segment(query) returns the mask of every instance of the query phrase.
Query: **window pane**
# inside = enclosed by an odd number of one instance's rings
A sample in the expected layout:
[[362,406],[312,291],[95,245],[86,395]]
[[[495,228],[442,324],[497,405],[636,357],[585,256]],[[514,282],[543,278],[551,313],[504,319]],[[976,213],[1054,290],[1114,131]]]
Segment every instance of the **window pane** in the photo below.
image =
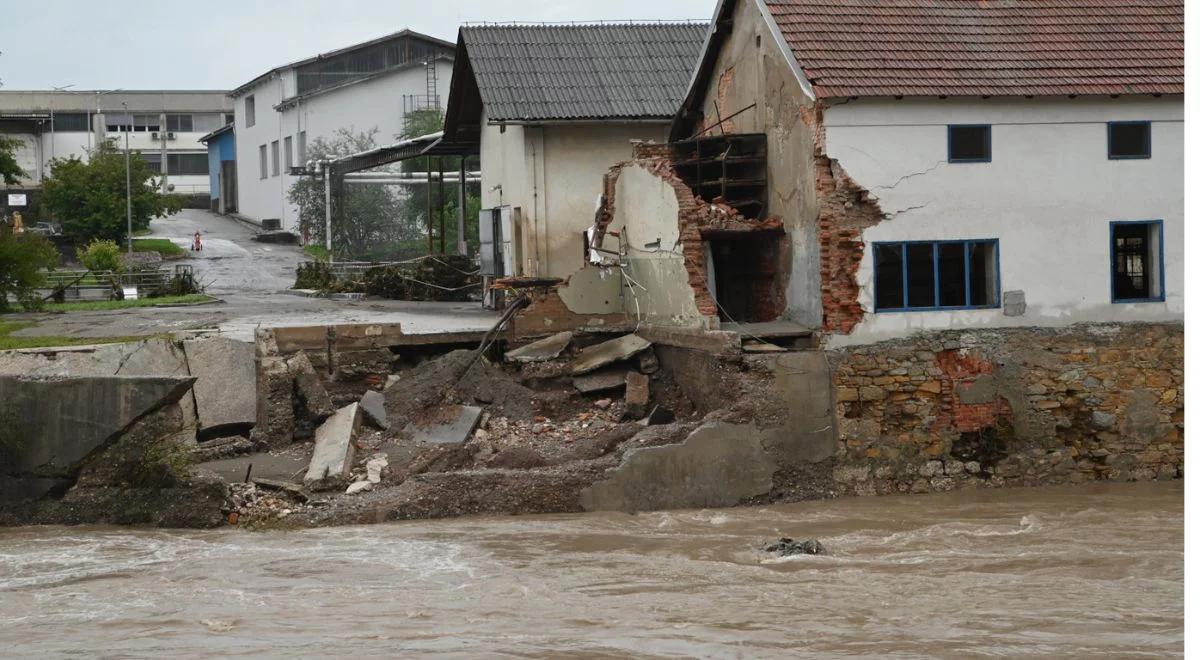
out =
[[268,175],[267,154],[267,148],[265,144],[259,146],[259,155],[260,177],[262,179],[266,179]]
[[1150,122],[1136,122],[1134,123],[1117,123],[1109,125],[1109,158],[1148,158],[1150,154]]
[[939,270],[940,306],[966,306],[965,244],[959,243],[950,243],[938,245],[939,263]]
[[977,307],[993,307],[998,305],[996,280],[998,269],[996,254],[996,244],[992,242],[970,244],[970,271],[971,275],[970,292],[970,305]]
[[949,126],[949,161],[985,161],[990,160],[990,126]]
[[908,243],[907,249],[908,301],[908,307],[931,307],[935,305],[934,286],[933,243]]
[[904,306],[903,292],[903,276],[902,245],[875,245],[875,296],[877,309],[889,309],[900,308]]
[[1150,281],[1148,268],[1150,259],[1149,252],[1150,243],[1149,224],[1116,224],[1113,230],[1113,249],[1114,294],[1116,299],[1138,299],[1151,297]]

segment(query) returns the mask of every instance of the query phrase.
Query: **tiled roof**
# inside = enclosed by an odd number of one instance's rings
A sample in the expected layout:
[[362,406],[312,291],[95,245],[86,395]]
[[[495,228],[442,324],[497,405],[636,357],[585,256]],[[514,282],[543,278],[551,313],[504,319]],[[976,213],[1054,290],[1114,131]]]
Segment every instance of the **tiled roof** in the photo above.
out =
[[1184,92],[1184,45],[1183,0],[764,0],[818,97],[917,95],[1095,95]]
[[687,23],[622,24],[536,25],[499,25],[463,26],[459,38],[465,44],[488,121],[672,118],[684,96],[708,29],[706,24]]

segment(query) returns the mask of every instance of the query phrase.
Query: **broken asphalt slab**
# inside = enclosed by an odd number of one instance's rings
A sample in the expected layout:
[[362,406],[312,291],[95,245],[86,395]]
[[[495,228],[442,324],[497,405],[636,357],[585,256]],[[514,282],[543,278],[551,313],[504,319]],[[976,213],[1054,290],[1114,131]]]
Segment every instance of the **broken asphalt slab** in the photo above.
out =
[[630,334],[583,349],[572,364],[572,374],[577,376],[585,374],[610,364],[631,358],[640,352],[651,347],[651,343],[638,335]]
[[332,478],[336,479],[349,477],[354,460],[354,439],[361,423],[362,413],[358,403],[354,403],[339,410],[316,430],[316,440],[308,471],[304,478],[306,483]]
[[416,441],[434,444],[460,444],[465,442],[470,438],[478,424],[482,413],[482,408],[472,406],[455,405],[446,407],[434,421],[418,425],[410,423],[406,429]]
[[510,362],[527,363],[545,362],[557,359],[570,344],[572,339],[572,331],[564,331],[515,349],[505,353],[505,359]]

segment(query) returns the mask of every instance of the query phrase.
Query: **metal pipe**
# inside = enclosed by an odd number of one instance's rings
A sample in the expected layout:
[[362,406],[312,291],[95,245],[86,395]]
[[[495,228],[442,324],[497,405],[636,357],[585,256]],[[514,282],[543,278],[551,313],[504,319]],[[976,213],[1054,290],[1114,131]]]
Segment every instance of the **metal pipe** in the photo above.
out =
[[457,251],[459,255],[467,255],[466,230],[466,186],[467,182],[466,165],[466,157],[459,157],[458,188],[459,197],[458,220],[458,232]]
[[324,176],[325,190],[325,246],[328,253],[332,259],[331,212],[331,180],[330,171],[327,163],[322,162],[321,165]]
[[[133,253],[132,242],[133,238],[132,225],[131,186],[130,161],[129,138],[129,130],[125,131],[125,164],[127,220],[127,239],[128,253],[131,257]],[[123,102],[121,103],[127,114],[128,110],[127,103]]]
[[[428,177],[432,175],[436,181],[439,175],[435,172],[353,172],[342,175],[346,179],[360,179],[364,180],[375,179],[403,179],[418,180],[425,184]],[[453,172],[447,172],[442,175],[443,180],[452,181],[457,180],[459,173]],[[481,172],[476,171],[474,172],[466,172],[466,177],[477,179],[481,177]]]
[[[343,178],[343,182],[364,185],[392,185],[415,186],[426,186],[427,182],[423,180],[401,179],[384,179],[380,178],[362,179],[356,179],[348,175]],[[468,177],[465,183],[479,183],[482,181],[478,178]],[[448,177],[447,182],[456,182],[457,178],[449,179]]]

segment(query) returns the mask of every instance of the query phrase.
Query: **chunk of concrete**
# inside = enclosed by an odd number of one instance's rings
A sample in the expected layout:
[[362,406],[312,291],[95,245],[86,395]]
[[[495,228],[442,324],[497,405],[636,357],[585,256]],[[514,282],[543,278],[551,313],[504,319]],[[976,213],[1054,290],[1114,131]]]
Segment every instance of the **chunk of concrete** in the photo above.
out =
[[354,440],[361,423],[361,409],[358,403],[354,403],[339,410],[316,430],[316,441],[308,471],[304,478],[306,483],[322,480],[328,478],[344,479],[349,477],[354,460],[355,445]]
[[645,415],[650,401],[650,378],[645,374],[638,372],[631,371],[626,374],[625,383],[625,399],[627,413],[634,418],[640,418]]
[[629,359],[651,346],[650,342],[637,335],[631,334],[611,340],[583,349],[573,363],[572,368],[573,375],[585,374],[610,364]]
[[176,404],[191,387],[194,379],[189,377],[128,376],[40,377],[18,376],[0,376],[0,462],[0,475],[24,478],[23,489],[4,489],[5,496],[20,499],[40,497],[46,493],[47,480],[69,480],[76,475],[84,459],[115,442],[140,419],[152,413]]
[[635,449],[627,453],[621,465],[609,472],[606,479],[596,482],[581,492],[580,503],[585,510],[637,511],[682,508],[727,507],[770,491],[776,466],[762,447],[762,434],[755,426],[724,423],[708,423],[693,431],[683,443]]
[[376,427],[381,430],[388,430],[390,426],[385,408],[385,398],[381,392],[374,390],[369,390],[361,397],[360,404],[367,421]]
[[613,367],[573,378],[574,387],[583,394],[590,394],[619,388],[625,386],[627,369],[621,367]]
[[570,344],[573,335],[571,331],[564,331],[543,339],[539,340],[505,353],[505,359],[510,362],[529,363],[544,362],[557,359]]
[[381,482],[382,474],[383,469],[387,468],[389,464],[387,453],[378,453],[366,462],[367,475],[367,479],[370,483],[377,484]]
[[418,424],[410,423],[406,429],[416,441],[434,444],[458,444],[465,443],[471,436],[478,425],[483,409],[473,406],[453,405],[444,407],[433,419]]
[[296,422],[292,399],[293,387],[293,377],[285,360],[278,356],[265,355],[257,358],[255,378],[256,394],[256,420],[251,439],[260,447],[271,448],[285,447],[292,442]]
[[256,419],[256,402],[254,356],[254,344],[221,337],[212,337],[201,339],[184,341],[184,349],[190,373],[197,378],[193,389],[200,428],[204,430],[235,426],[246,427],[253,425]]
[[295,391],[299,396],[304,410],[310,419],[320,421],[334,414],[336,410],[328,393],[305,351],[300,351],[286,359],[289,371],[294,381]]
[[367,481],[358,481],[351,484],[346,489],[345,494],[352,495],[362,492],[368,491],[373,489],[374,483]]

